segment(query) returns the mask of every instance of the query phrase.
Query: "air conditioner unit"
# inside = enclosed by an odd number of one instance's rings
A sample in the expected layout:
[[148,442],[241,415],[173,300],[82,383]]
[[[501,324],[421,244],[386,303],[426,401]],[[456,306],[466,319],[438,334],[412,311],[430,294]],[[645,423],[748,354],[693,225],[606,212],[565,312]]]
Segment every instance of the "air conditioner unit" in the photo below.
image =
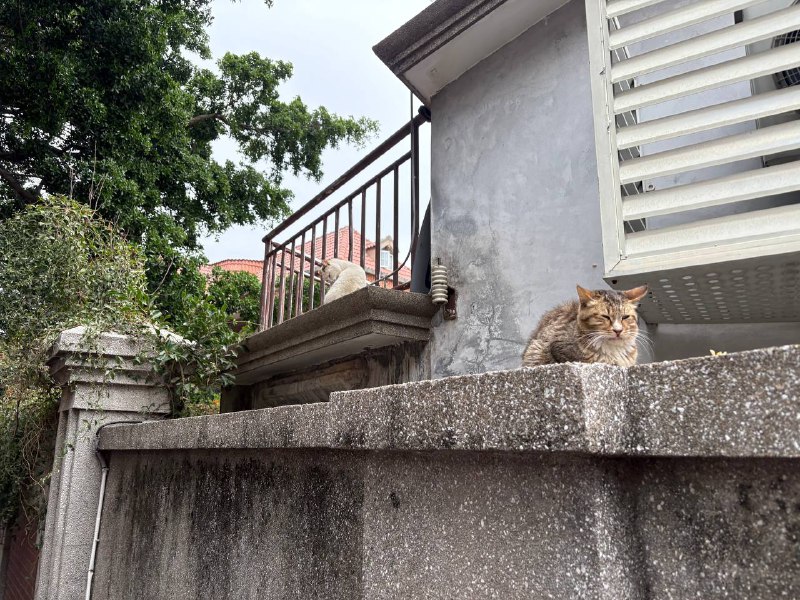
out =
[[[800,65],[790,69],[751,80],[751,91],[755,95],[793,86],[800,85]],[[742,20],[746,21],[758,18],[800,3],[800,0],[768,0],[742,10]],[[800,30],[795,30],[775,37],[750,44],[746,48],[747,55],[756,54],[767,51],[772,48],[793,43],[800,41]],[[788,122],[800,119],[800,112],[790,112],[762,118],[756,121],[756,127],[761,128]],[[780,164],[800,159],[800,150],[779,153],[761,158],[765,166]]]

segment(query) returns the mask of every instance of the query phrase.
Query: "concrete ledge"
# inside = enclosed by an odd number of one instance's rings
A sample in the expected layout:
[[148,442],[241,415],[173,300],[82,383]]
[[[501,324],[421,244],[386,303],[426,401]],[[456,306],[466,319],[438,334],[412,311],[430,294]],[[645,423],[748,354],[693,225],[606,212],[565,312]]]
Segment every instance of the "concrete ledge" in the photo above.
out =
[[623,456],[800,457],[800,346],[787,346],[720,356],[638,366],[628,370],[604,365],[568,364],[490,373],[333,394],[330,402],[118,427],[101,432],[101,448],[111,450],[227,449],[252,448],[326,448],[383,450],[431,450],[554,451]]
[[368,287],[252,336],[245,341],[236,372],[236,385],[247,385],[255,383],[270,375],[353,355],[368,349],[389,346],[409,341],[428,341],[431,319],[438,309],[426,294],[404,293],[372,286]]

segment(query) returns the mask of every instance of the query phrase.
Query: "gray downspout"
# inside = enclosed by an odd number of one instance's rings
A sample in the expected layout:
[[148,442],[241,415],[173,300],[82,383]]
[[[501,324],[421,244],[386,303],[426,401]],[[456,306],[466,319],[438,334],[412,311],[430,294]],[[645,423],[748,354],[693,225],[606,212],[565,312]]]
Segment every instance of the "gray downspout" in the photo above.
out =
[[100,433],[104,427],[112,425],[131,425],[143,422],[141,421],[118,421],[104,424],[99,427],[96,432],[95,447],[95,454],[101,466],[101,477],[100,488],[96,518],[88,571],[85,600],[91,600],[97,548],[99,541],[99,535],[101,523],[101,517],[104,504],[105,491],[109,468],[106,460],[98,446]]
[[[104,502],[105,491],[109,467],[101,451],[96,446],[95,454],[101,466],[101,479],[99,497],[93,538],[87,580],[85,600],[91,600],[93,579],[95,568],[97,545],[98,545],[102,511]],[[98,429],[98,436],[100,430]]]

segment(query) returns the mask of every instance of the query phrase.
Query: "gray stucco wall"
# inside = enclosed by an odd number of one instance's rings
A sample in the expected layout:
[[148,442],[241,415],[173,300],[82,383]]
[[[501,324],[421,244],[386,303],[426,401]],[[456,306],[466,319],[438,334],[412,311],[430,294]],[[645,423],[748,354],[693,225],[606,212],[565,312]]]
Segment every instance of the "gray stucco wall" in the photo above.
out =
[[[458,320],[436,322],[431,343],[431,369],[434,377],[518,367],[527,338],[544,311],[574,295],[575,285],[602,287],[603,264],[584,4],[582,0],[573,1],[468,71],[432,99],[432,255],[449,268],[450,285],[458,291]],[[643,360],[686,357],[707,354],[709,349],[740,350],[800,341],[800,323],[784,324],[702,325],[664,325],[650,329],[656,355],[644,354]]]
[[775,461],[657,459],[640,461],[599,461],[577,456],[441,452],[434,454],[300,451],[121,453],[113,454],[93,598],[137,600],[207,598],[330,600],[421,598],[433,599],[472,598],[559,598],[613,600],[746,597],[756,600],[800,595],[798,547],[800,475],[796,462]]
[[450,378],[334,394],[331,401],[186,419],[109,427],[101,431],[99,447],[109,459],[109,476],[103,512],[93,599],[131,600],[209,598],[332,600],[542,598],[602,600],[671,600],[682,598],[767,600],[800,597],[800,434],[797,415],[799,346],[622,369],[605,365],[569,364]]
[[464,74],[432,99],[432,255],[448,267],[451,286],[458,290],[459,319],[436,326],[432,343],[432,370],[435,377],[519,366],[525,339],[543,310],[573,295],[576,282],[586,287],[602,286],[602,262],[599,211],[584,6],[575,0]]

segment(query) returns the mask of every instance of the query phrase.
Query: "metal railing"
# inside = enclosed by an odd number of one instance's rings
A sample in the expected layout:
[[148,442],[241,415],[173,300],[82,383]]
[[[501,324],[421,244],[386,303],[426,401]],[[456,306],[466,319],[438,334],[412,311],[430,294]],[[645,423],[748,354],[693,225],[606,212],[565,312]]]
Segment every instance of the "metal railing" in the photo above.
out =
[[[409,284],[420,228],[419,172],[420,168],[420,127],[431,120],[429,111],[423,106],[417,115],[264,237],[265,251],[262,283],[260,328],[264,330],[312,309],[325,301],[325,283],[314,273],[324,259],[335,257],[358,263],[371,277],[371,284],[399,288]],[[317,217],[311,215],[330,197],[410,137],[410,149],[394,160]],[[402,262],[400,253],[401,223],[405,217],[401,211],[401,191],[408,193],[408,250]],[[382,235],[391,232],[391,268],[381,267]],[[368,229],[375,234],[374,248],[367,246]],[[279,238],[291,228],[300,226],[280,243]],[[384,210],[383,206],[390,196],[392,209]],[[403,185],[402,173],[408,170],[407,185]],[[312,220],[303,225],[299,225],[305,217]]]

